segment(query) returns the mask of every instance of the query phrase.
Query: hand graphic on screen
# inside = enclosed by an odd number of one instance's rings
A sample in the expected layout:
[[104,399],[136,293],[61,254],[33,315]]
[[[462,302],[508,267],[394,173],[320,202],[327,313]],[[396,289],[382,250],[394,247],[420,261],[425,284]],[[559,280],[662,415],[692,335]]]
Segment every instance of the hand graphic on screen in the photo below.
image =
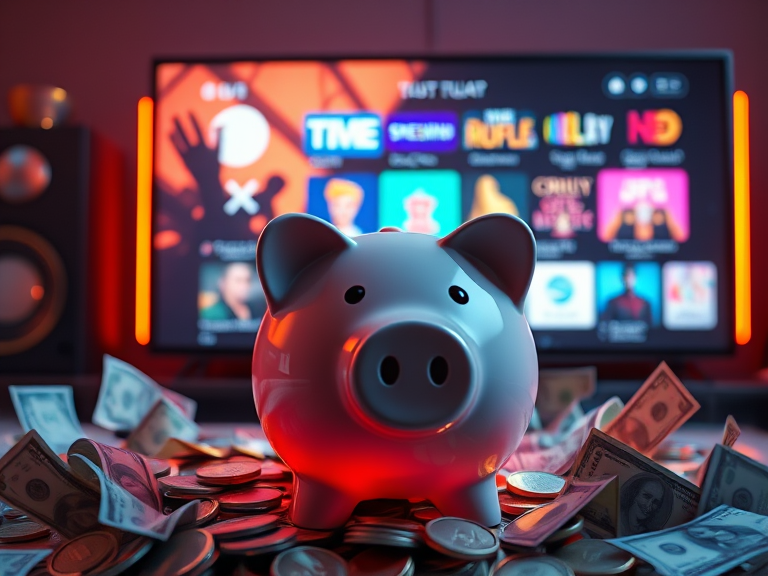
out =
[[173,121],[175,128],[169,137],[190,173],[197,182],[206,210],[213,200],[219,201],[226,196],[220,181],[219,174],[220,166],[218,158],[221,139],[216,137],[216,147],[210,148],[206,145],[204,136],[196,117],[190,112],[189,119],[196,137],[196,143],[192,144],[181,124],[179,117],[174,117]]

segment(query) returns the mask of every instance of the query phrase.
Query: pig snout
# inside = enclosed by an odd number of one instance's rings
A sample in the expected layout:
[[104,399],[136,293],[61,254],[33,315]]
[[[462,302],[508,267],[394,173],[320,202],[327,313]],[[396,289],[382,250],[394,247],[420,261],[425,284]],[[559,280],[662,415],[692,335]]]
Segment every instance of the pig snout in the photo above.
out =
[[399,431],[435,430],[456,422],[470,405],[475,387],[476,369],[474,360],[466,344],[458,334],[442,326],[426,322],[404,321],[378,328],[362,339],[351,359],[349,374],[352,396],[364,415],[378,425]]

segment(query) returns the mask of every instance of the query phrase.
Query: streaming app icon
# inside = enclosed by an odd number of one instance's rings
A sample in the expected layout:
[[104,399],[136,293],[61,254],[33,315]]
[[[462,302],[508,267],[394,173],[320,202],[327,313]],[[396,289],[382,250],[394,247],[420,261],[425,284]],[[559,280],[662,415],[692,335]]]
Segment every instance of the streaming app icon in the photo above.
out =
[[593,263],[586,261],[568,261],[566,262],[538,262],[536,266],[526,302],[525,312],[529,325],[534,329],[565,330],[592,330],[596,324],[595,293],[595,271]]
[[531,188],[534,198],[531,217],[531,223],[533,230],[540,234],[548,234],[554,238],[573,238],[579,233],[591,231],[594,227],[595,218],[593,194],[594,178],[587,176],[537,176],[532,181]]
[[601,321],[615,321],[622,322],[635,321],[644,323],[648,327],[659,325],[660,307],[660,275],[658,263],[652,262],[641,262],[637,263],[627,262],[607,261],[597,263],[597,302]]
[[377,194],[378,182],[377,175],[372,173],[342,173],[329,177],[309,177],[307,212],[331,223],[348,236],[354,236],[377,231],[377,213],[378,209]]
[[545,142],[555,145],[568,146],[585,146],[604,145],[609,143],[614,120],[613,116],[604,114],[586,113],[582,116],[579,112],[570,111],[554,113],[544,118],[543,125],[543,135]]
[[646,110],[642,112],[631,110],[627,112],[627,140],[629,144],[636,145],[669,146],[675,144],[682,134],[683,124],[679,115],[671,109],[660,109],[656,110]]
[[535,129],[535,117],[531,112],[520,111],[510,108],[494,108],[481,111],[469,111],[464,114],[464,133],[463,146],[465,150],[517,150],[534,149],[538,147],[538,139]]
[[682,262],[672,261],[664,264],[662,269],[663,287],[663,326],[670,330],[710,330],[717,326],[717,272],[715,264],[711,262]]
[[659,168],[655,169],[603,169],[597,175],[597,190],[598,237],[604,242],[616,240],[672,240],[683,243],[689,236],[689,183],[686,171],[678,168]]
[[469,220],[490,213],[503,213],[517,216],[524,220],[528,221],[528,176],[522,172],[496,170],[471,172],[462,174],[462,215],[464,220]]
[[337,156],[355,158],[376,158],[381,156],[383,152],[382,122],[377,114],[366,112],[358,113],[320,113],[306,114],[304,121],[304,149],[306,154],[310,156],[322,155],[327,156]]
[[400,112],[389,115],[385,132],[386,146],[388,150],[398,152],[436,152],[441,153],[454,151],[458,145],[458,116],[455,112],[445,111],[428,111],[424,112]]
[[438,170],[412,171],[383,171],[379,178],[379,227],[393,226],[409,232],[415,232],[442,236],[450,232],[461,223],[461,186],[458,172],[450,170]]

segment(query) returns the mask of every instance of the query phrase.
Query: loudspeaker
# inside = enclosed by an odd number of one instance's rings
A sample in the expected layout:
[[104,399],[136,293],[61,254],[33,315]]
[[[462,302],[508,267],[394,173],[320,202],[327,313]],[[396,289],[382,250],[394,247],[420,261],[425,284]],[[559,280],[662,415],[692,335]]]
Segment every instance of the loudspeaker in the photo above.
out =
[[0,130],[0,373],[43,373],[74,374],[83,372],[91,328],[87,306],[90,296],[88,292],[88,213],[90,181],[91,133],[83,127],[62,127],[49,130],[18,128]]

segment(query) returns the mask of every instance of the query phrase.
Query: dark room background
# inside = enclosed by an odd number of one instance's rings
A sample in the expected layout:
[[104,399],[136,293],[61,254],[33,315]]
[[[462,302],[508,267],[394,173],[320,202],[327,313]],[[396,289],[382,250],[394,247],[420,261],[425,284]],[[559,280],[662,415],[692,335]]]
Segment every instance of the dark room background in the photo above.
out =
[[[701,360],[696,363],[704,375],[724,379],[748,377],[762,368],[768,329],[768,304],[763,296],[768,290],[765,247],[768,243],[768,199],[765,195],[768,179],[768,79],[768,37],[764,28],[768,19],[768,3],[763,0],[579,0],[340,0],[324,1],[294,0],[181,0],[114,2],[91,0],[60,2],[41,0],[7,1],[0,3],[0,95],[4,96],[12,85],[23,82],[49,83],[66,88],[74,104],[74,121],[90,127],[119,147],[124,161],[120,188],[98,192],[116,195],[121,211],[119,241],[112,248],[119,272],[115,330],[100,346],[161,380],[183,366],[184,357],[156,357],[133,338],[135,214],[136,109],[139,98],[150,94],[153,57],[230,57],[386,55],[572,53],[724,48],[734,52],[735,88],[746,91],[751,101],[752,254],[753,334],[749,344],[737,348],[734,358]],[[0,105],[0,126],[11,124],[6,105]]]

